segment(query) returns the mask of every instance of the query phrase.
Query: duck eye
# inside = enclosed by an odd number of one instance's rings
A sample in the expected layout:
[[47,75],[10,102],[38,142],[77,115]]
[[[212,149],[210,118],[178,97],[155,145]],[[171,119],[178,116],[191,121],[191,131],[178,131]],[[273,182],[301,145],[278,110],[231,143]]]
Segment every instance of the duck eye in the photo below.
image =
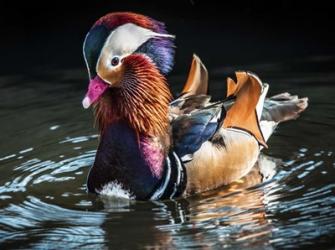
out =
[[111,63],[112,66],[117,66],[118,65],[120,60],[119,61],[119,57],[116,56],[112,58]]

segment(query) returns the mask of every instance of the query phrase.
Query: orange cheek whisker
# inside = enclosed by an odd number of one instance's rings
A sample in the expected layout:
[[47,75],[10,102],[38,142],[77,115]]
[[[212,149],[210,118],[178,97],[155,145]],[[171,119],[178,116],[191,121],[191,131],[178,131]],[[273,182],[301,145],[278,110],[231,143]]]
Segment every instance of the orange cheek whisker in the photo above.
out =
[[126,120],[133,128],[137,133],[152,136],[159,136],[166,133],[169,125],[168,118],[168,106],[172,96],[167,86],[166,79],[162,76],[157,68],[143,56],[134,54],[124,59],[124,63],[126,67],[124,76],[120,88],[116,89],[111,89],[97,104],[95,110],[96,121],[101,131],[105,129],[107,125],[118,119]]

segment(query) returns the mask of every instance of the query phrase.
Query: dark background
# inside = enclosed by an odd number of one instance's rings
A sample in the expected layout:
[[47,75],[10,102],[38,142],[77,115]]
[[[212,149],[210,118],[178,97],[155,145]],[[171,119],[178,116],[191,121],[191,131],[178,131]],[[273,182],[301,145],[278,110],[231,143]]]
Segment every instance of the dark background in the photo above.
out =
[[225,65],[240,65],[246,62],[255,63],[273,60],[289,60],[309,56],[331,55],[335,53],[334,24],[334,9],[328,1],[291,1],[287,0],[267,1],[201,1],[197,0],[163,1],[110,1],[42,1],[30,2],[3,1],[0,3],[1,11],[0,74],[7,74],[28,73],[32,71],[47,71],[51,69],[74,68],[85,68],[82,56],[82,43],[86,33],[94,22],[100,17],[109,12],[118,11],[132,11],[144,14],[166,23],[169,32],[176,35],[176,41],[177,49],[175,73],[187,72],[193,51],[199,54],[209,69]]

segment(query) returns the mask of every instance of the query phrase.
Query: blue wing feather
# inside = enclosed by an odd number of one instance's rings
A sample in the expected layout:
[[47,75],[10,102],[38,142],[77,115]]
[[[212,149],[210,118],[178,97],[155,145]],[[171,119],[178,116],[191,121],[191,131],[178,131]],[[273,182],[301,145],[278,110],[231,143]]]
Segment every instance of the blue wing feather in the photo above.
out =
[[219,127],[220,121],[222,118],[222,112],[225,112],[222,107],[222,103],[217,103],[215,104],[192,112],[188,114],[182,115],[177,118],[172,122],[173,144],[175,151],[181,158],[186,155],[191,155],[199,149],[204,142],[211,139]]

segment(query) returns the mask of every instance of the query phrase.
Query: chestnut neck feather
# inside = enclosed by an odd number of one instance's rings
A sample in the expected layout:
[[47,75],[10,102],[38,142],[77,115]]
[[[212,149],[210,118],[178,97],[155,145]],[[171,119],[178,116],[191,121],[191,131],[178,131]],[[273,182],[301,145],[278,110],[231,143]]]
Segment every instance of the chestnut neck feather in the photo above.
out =
[[171,99],[171,95],[164,77],[150,60],[150,59],[140,54],[134,54],[125,58],[123,64],[125,68],[124,75],[119,88],[109,88],[100,100],[95,107],[95,115],[101,134],[108,125],[119,120],[125,120],[139,135],[143,135],[151,137],[161,136],[167,133],[169,124],[168,115],[169,103]]

